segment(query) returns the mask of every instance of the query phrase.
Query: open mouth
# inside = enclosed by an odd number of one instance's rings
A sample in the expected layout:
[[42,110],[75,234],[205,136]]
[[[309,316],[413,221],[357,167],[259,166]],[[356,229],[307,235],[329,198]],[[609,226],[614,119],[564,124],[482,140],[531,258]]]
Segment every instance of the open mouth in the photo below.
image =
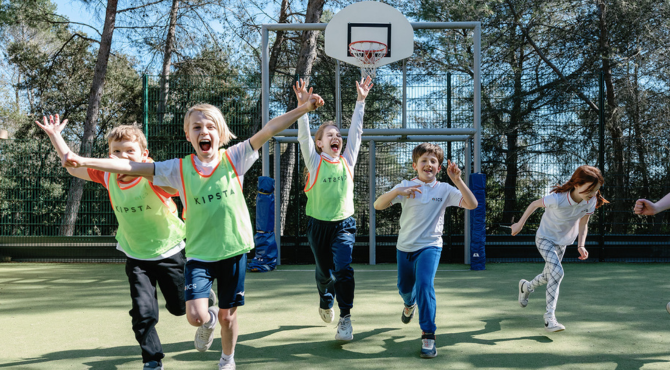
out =
[[339,143],[331,143],[331,150],[334,152],[338,152],[339,150]]
[[211,143],[209,140],[205,139],[199,143],[200,149],[204,152],[208,152],[211,148]]

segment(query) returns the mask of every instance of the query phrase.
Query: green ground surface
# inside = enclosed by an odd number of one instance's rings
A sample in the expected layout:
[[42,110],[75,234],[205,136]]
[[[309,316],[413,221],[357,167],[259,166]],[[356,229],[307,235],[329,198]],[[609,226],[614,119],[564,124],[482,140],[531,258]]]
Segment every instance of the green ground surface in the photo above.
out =
[[[530,279],[542,270],[543,264],[487,264],[487,271],[469,272],[464,265],[441,265],[435,280],[437,297],[438,357],[434,359],[419,359],[420,331],[417,318],[407,326],[399,322],[402,304],[395,287],[395,265],[356,266],[356,298],[353,313],[354,341],[340,344],[334,340],[335,324],[324,324],[317,315],[318,299],[313,278],[313,266],[281,266],[278,271],[262,274],[248,274],[246,282],[246,305],[240,309],[240,337],[236,352],[237,369],[415,369],[419,368],[472,369],[670,369],[670,317],[664,306],[670,298],[669,266],[661,264],[567,264],[556,317],[568,328],[564,332],[548,333],[543,329],[544,287],[531,296],[529,306],[523,310],[517,303],[517,283],[520,278]],[[0,263],[0,369],[142,369],[141,357],[131,329],[129,289],[122,264],[50,264]],[[216,369],[221,348],[219,334],[210,351],[201,354],[193,349],[194,330],[183,317],[173,317],[162,307],[158,331],[164,345],[166,369]]]

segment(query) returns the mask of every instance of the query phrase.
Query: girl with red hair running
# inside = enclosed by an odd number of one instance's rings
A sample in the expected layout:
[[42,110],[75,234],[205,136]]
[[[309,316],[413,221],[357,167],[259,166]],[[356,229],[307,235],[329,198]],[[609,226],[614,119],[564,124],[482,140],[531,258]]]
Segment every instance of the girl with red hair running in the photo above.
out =
[[523,279],[519,280],[519,304],[523,307],[527,306],[529,295],[538,287],[546,284],[546,311],[544,315],[545,329],[551,332],[563,331],[565,327],[556,321],[555,312],[559,291],[559,287],[564,275],[564,271],[561,264],[567,245],[571,245],[577,238],[578,244],[579,259],[584,260],[588,259],[588,252],[585,247],[588,220],[595,210],[604,204],[609,202],[603,198],[600,192],[600,188],[604,183],[604,179],[598,168],[585,165],[577,168],[568,182],[562,185],[554,187],[549,195],[535,201],[530,204],[519,221],[511,226],[512,235],[518,234],[522,229],[526,221],[537,208],[546,208],[536,235],[536,245],[545,262],[544,270],[531,281]]

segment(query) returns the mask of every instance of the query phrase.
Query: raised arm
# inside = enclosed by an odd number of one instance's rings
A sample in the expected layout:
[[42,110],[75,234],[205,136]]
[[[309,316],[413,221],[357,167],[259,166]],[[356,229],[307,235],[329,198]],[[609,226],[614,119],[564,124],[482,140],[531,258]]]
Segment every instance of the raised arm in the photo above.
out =
[[527,220],[533,213],[536,209],[540,208],[544,208],[542,199],[538,199],[530,204],[518,222],[511,225],[511,231],[512,229],[511,236],[517,235],[521,231]]
[[[48,118],[44,115],[42,124],[38,121],[34,121],[42,130],[46,132],[60,159],[62,160],[63,158],[70,150],[62,137],[61,133],[68,121],[67,119],[60,123],[60,118],[57,113],[54,118],[52,114]],[[86,168],[76,168],[68,167],[67,170],[71,175],[87,181],[91,181],[91,179]]]
[[665,195],[662,199],[655,203],[645,199],[637,199],[634,209],[634,213],[640,215],[654,215],[670,208],[670,193]]
[[63,158],[63,166],[67,168],[78,168],[83,167],[96,169],[102,171],[113,173],[118,173],[137,176],[142,176],[146,178],[150,181],[153,181],[154,169],[154,163],[146,163],[134,162],[124,159],[101,159],[81,157],[69,151]]
[[[323,99],[318,95],[312,93],[312,88],[310,88],[305,97],[303,103],[299,103],[299,107],[271,120],[258,132],[250,138],[250,143],[253,149],[256,150],[260,149],[262,145],[275,135],[286,129],[300,117],[307,113],[316,109],[324,105]],[[299,93],[295,86],[293,87],[296,94]],[[297,82],[296,86],[300,86]]]
[[588,222],[591,215],[586,215],[579,219],[578,234],[578,252],[580,253],[580,257],[577,257],[581,260],[586,260],[589,256],[588,252],[585,247],[585,243],[588,230]]
[[463,204],[464,208],[471,210],[477,208],[478,202],[474,195],[464,182],[461,177],[461,171],[459,167],[454,163],[448,160],[447,165],[447,173],[450,178],[454,184],[460,191],[463,198]]
[[350,125],[346,148],[342,154],[352,168],[356,166],[357,158],[360,149],[361,139],[363,131],[363,120],[365,105],[365,100],[371,89],[374,84],[371,82],[371,78],[368,76],[365,80],[361,79],[360,83],[356,80],[357,101]]
[[392,205],[391,201],[398,196],[404,196],[408,198],[415,198],[417,192],[422,193],[420,189],[419,189],[421,185],[413,185],[415,186],[403,187],[395,188],[388,192],[380,196],[374,203],[374,208],[377,210],[382,210],[388,208]]

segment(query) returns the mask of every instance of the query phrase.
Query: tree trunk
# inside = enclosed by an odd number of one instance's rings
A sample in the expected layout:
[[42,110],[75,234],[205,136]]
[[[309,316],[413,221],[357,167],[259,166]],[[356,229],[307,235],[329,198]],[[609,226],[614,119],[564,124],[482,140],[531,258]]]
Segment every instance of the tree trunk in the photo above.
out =
[[[295,151],[297,144],[289,143],[286,151],[282,154],[281,163],[285,164],[282,173],[281,183],[280,228],[282,235],[284,230],[287,211],[290,199],[291,189],[295,174],[301,172],[295,168],[297,167]],[[296,74],[305,78],[311,74],[313,63],[316,57],[316,48],[318,31],[314,30],[307,30],[303,32],[301,40],[301,48],[298,61],[296,68]],[[309,0],[305,19],[305,23],[319,23],[325,2],[325,0]],[[289,109],[295,104],[295,97],[291,92],[289,102]]]
[[166,37],[163,63],[162,67],[158,114],[158,120],[159,124],[162,124],[167,104],[169,89],[169,80],[171,64],[171,59],[174,49],[177,15],[179,7],[179,0],[173,0],[171,8],[169,25]]
[[612,227],[619,233],[625,233],[627,228],[627,224],[623,222],[624,216],[626,209],[624,190],[624,151],[623,132],[618,119],[618,114],[612,77],[612,66],[610,61],[611,49],[609,42],[609,33],[607,21],[607,8],[603,0],[597,0],[599,15],[600,41],[599,39],[606,94],[607,108],[605,114],[606,120],[605,125],[609,133],[612,140],[612,164],[609,178],[614,182],[611,193],[613,209]]
[[[100,102],[102,96],[114,29],[118,0],[108,0],[104,25],[100,43],[99,51],[94,73],[92,85],[90,91],[86,120],[84,126],[84,133],[79,154],[85,157],[91,157],[93,141],[96,134],[96,123],[98,118]],[[73,235],[75,223],[78,213],[81,200],[83,194],[84,180],[74,177],[71,181],[66,208],[60,231],[61,235],[69,236]]]

